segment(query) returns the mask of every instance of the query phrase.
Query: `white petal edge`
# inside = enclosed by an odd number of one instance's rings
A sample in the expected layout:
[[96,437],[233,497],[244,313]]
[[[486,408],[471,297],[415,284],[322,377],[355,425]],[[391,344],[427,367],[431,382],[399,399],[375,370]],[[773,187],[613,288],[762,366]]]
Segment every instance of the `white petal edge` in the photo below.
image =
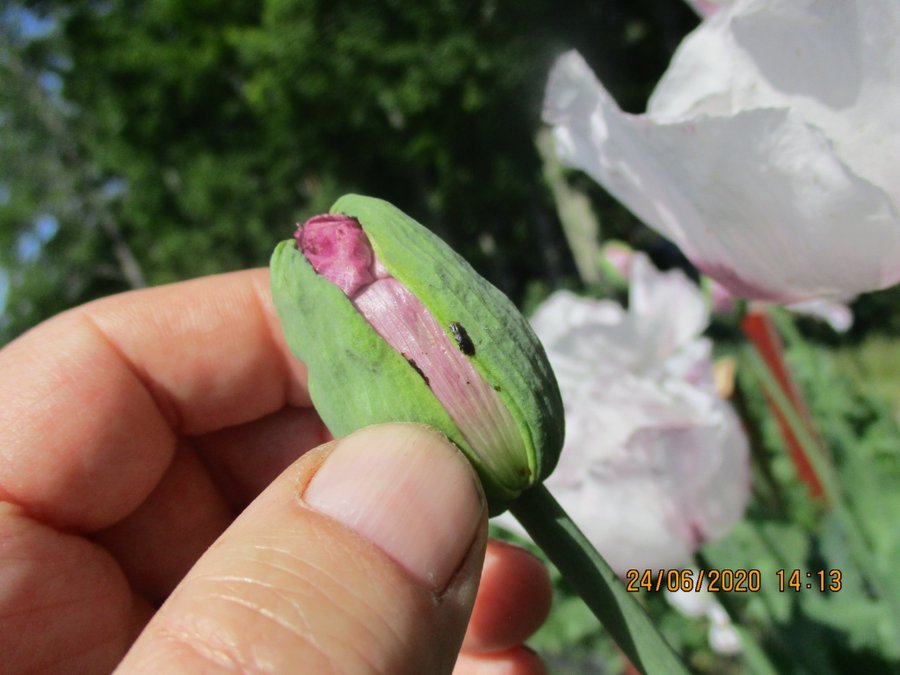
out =
[[701,115],[733,115],[743,111],[766,108],[790,109],[803,121],[821,130],[833,142],[835,151],[854,173],[884,190],[896,206],[900,199],[900,114],[900,40],[900,3],[882,0],[739,0],[704,22],[682,42],[648,103],[647,116],[659,122],[685,121]]
[[659,124],[645,117],[622,113],[577,52],[569,52],[558,59],[548,83],[544,119],[552,125],[561,162],[585,171],[649,225],[674,241],[700,269],[742,297],[780,302],[799,302],[817,297],[836,298],[889,286],[900,281],[900,219],[884,191],[852,173],[835,154],[823,134],[784,110],[757,109],[727,118],[701,117],[689,122]]

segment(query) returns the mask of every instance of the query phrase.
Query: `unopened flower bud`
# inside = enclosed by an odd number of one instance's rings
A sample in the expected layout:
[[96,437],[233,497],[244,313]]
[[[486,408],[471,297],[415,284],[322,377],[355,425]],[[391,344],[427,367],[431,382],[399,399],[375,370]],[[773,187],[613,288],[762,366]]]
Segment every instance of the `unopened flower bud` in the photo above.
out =
[[271,269],[273,296],[291,350],[308,365],[310,394],[321,417],[332,433],[339,437],[369,424],[393,421],[419,422],[438,428],[467,455],[481,478],[493,513],[499,512],[525,488],[543,480],[555,466],[563,439],[563,414],[559,390],[543,349],[528,324],[508,298],[479,275],[438,237],[385,201],[348,194],[336,203],[329,214],[316,216],[299,227],[294,239],[280,243],[273,254]]

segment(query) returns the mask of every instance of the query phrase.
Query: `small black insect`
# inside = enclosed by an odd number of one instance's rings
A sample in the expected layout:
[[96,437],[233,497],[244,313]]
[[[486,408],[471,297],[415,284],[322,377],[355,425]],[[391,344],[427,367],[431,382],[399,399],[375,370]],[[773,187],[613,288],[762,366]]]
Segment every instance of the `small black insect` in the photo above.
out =
[[475,356],[475,347],[470,337],[462,325],[457,322],[450,322],[449,327],[450,331],[460,350],[467,356]]

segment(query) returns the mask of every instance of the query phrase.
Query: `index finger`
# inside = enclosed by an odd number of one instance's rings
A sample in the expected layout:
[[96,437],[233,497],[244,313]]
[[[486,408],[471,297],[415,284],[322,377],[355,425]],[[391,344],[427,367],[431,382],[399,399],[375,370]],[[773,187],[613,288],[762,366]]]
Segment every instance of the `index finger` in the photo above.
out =
[[159,480],[169,463],[179,435],[199,434],[257,419],[289,405],[310,406],[305,368],[287,351],[270,296],[266,269],[219,275],[110,297],[81,306],[46,321],[0,351],[0,499],[18,504],[31,515],[62,526],[91,530],[103,528],[129,513]]

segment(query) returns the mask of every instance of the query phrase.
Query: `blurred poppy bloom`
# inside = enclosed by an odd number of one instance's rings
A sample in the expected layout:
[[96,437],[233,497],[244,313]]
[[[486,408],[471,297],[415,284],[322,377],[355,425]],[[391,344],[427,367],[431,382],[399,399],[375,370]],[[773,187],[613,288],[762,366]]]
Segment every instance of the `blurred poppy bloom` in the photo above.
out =
[[[655,569],[690,565],[694,551],[706,540],[724,535],[742,515],[750,491],[748,446],[737,416],[714,389],[710,342],[699,336],[708,323],[708,311],[700,290],[679,270],[660,274],[643,254],[633,254],[629,267],[631,285],[628,311],[616,302],[582,298],[565,291],[554,293],[536,311],[531,324],[544,344],[561,389],[566,416],[567,436],[558,467],[546,482],[546,486],[620,576],[629,568]],[[510,518],[499,522],[521,532]]]
[[576,51],[563,55],[553,68],[547,89],[543,119],[553,126],[560,161],[587,172],[650,226],[675,242],[696,266],[740,297],[792,304],[818,298],[837,300],[900,282],[900,124],[900,42],[900,3],[854,0],[738,0],[714,12],[683,42],[641,116],[623,113]]

